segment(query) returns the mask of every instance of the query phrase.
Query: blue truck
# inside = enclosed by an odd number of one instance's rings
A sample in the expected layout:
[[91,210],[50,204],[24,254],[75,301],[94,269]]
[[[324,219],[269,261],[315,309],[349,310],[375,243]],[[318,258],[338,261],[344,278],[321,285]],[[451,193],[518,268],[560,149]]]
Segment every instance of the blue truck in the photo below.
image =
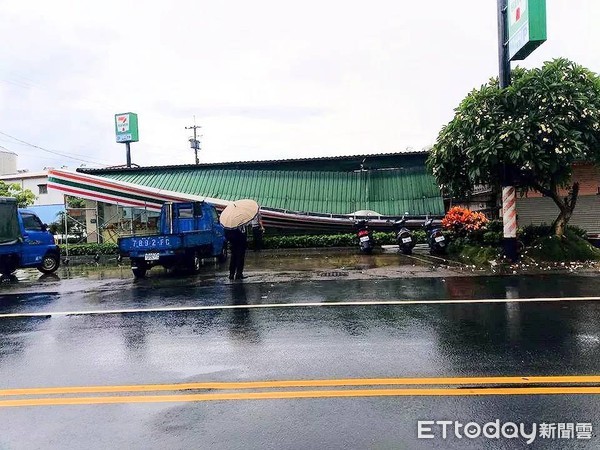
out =
[[181,267],[195,272],[199,271],[202,258],[213,257],[222,263],[227,260],[227,249],[223,226],[219,222],[219,216],[214,206],[206,202],[182,202],[180,203],[166,203],[162,206],[159,219],[157,235],[124,237],[118,239],[118,246],[121,257],[129,257],[133,274],[137,278],[143,278],[151,267],[160,265],[168,269],[177,267]]
[[5,197],[0,197],[0,274],[6,276],[12,274],[17,268],[36,268],[43,273],[53,273],[60,267],[60,251],[55,242],[54,237],[48,230],[46,225],[31,211],[24,209],[19,209],[15,198]]

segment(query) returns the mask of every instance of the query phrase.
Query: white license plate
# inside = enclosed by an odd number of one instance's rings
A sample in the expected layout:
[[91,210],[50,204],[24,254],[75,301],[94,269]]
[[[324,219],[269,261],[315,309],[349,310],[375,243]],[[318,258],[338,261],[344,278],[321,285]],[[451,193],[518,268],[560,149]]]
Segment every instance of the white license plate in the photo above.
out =
[[408,243],[412,242],[412,238],[408,237],[404,238],[402,238],[402,242],[404,243]]
[[438,243],[443,241],[445,240],[444,236],[439,236],[435,238],[435,242],[439,242]]
[[369,236],[363,236],[359,238],[360,240],[360,242],[365,242],[369,241]]
[[144,256],[145,261],[158,261],[159,259],[160,254],[158,253],[146,253]]

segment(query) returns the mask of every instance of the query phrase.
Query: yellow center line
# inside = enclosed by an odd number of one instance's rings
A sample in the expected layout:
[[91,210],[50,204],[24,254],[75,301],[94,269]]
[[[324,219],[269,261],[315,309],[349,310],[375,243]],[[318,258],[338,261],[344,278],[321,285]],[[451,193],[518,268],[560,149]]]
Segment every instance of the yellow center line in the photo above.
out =
[[404,389],[333,390],[327,391],[284,391],[227,393],[147,396],[78,397],[64,398],[66,397],[48,398],[18,399],[0,401],[0,407],[48,406],[69,405],[114,404],[139,403],[166,403],[239,400],[274,400],[279,399],[330,398],[382,397],[405,396],[481,396],[504,395],[549,395],[600,394],[600,387],[532,387],[530,388],[493,388],[447,389],[439,388],[417,389],[412,388]]
[[536,384],[600,384],[600,375],[583,375],[581,376],[508,376],[486,377],[442,377],[420,378],[380,378],[346,379],[298,380],[253,381],[243,382],[203,382],[168,384],[117,385],[113,386],[83,386],[61,387],[23,388],[6,389],[0,390],[0,396],[50,395],[57,394],[125,393],[134,392],[177,391],[206,389],[227,390],[250,389],[269,389],[288,388],[380,386],[415,385],[427,386],[436,385],[471,385]]

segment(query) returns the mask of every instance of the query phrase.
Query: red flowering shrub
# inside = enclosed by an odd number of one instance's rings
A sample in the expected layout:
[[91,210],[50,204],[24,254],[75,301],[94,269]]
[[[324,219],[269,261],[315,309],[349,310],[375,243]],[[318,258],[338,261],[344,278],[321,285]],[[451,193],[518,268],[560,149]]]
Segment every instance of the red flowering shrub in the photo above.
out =
[[454,207],[450,209],[442,220],[442,226],[447,229],[452,231],[460,235],[465,235],[471,232],[478,231],[485,227],[488,220],[483,213],[473,212],[468,209],[460,207]]

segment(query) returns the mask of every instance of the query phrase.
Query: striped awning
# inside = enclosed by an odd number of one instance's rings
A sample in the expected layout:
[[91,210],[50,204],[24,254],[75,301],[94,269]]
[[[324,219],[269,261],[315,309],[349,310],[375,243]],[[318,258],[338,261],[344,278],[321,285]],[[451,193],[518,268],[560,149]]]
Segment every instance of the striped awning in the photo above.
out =
[[[214,205],[218,211],[222,211],[231,201],[208,197],[200,194],[195,195],[154,188],[122,181],[61,169],[53,169],[48,171],[48,187],[69,195],[91,200],[128,207],[159,211],[165,202],[198,201],[205,201]],[[352,231],[354,222],[360,214],[339,215],[297,211],[282,210],[261,207],[261,216],[265,226],[309,231],[347,232]],[[373,229],[391,230],[390,220],[398,218],[394,216],[368,216],[369,223]],[[419,217],[414,217],[407,220],[407,225],[415,227],[422,223],[423,219]]]
[[195,201],[206,201],[215,205],[219,210],[228,205],[229,201],[210,198],[198,195],[193,195],[175,192],[143,186],[121,181],[114,181],[106,178],[60,169],[51,169],[48,173],[48,187],[63,192],[64,194],[91,200],[104,202],[121,206],[138,208],[156,211],[160,211],[162,205],[166,202]]

